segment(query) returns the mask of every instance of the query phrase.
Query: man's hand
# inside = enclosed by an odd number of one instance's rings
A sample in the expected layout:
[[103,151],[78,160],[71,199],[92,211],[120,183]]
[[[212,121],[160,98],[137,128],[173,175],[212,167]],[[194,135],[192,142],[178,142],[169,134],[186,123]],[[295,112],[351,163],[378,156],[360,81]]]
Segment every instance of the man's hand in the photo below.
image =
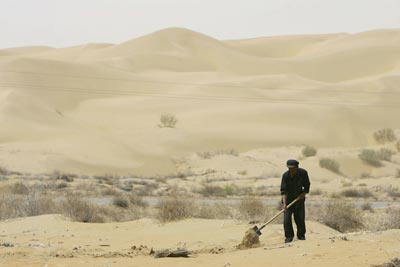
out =
[[299,199],[304,200],[307,193],[305,192],[304,192],[299,195]]

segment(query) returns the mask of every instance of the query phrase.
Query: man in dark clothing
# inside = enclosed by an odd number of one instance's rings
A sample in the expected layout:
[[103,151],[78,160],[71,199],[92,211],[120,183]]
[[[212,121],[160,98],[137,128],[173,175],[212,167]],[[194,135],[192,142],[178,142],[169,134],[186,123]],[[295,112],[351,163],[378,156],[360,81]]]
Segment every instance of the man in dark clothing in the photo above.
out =
[[[299,162],[295,160],[288,160],[287,163],[288,170],[283,174],[281,182],[281,192],[283,208],[285,209],[284,216],[285,243],[293,242],[294,233],[292,223],[292,214],[294,214],[294,218],[297,228],[297,236],[299,240],[305,240],[306,227],[305,224],[305,195],[309,193],[310,183],[307,171],[304,169],[298,167]],[[289,208],[286,207],[294,200],[298,197],[299,195],[300,199],[293,205]]]

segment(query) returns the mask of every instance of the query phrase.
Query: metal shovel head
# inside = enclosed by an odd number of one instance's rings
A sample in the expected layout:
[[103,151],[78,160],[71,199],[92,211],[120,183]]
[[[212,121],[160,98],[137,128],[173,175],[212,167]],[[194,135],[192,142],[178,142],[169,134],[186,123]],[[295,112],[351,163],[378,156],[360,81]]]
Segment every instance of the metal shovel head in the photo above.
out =
[[258,236],[261,236],[262,234],[260,229],[256,226],[254,226],[253,229]]

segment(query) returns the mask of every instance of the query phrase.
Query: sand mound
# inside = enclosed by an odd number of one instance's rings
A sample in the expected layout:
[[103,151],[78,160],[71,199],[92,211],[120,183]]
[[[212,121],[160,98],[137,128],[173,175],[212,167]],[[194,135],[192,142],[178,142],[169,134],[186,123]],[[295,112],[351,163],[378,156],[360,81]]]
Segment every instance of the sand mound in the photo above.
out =
[[258,247],[260,244],[259,236],[256,233],[253,228],[251,228],[247,230],[243,239],[241,243],[237,246],[239,249],[246,248],[251,248]]

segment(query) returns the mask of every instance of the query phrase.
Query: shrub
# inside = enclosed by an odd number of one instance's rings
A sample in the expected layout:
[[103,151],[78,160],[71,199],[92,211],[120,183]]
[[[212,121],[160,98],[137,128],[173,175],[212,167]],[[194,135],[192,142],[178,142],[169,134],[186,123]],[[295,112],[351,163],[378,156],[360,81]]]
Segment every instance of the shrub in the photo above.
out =
[[0,175],[8,175],[9,173],[9,172],[5,167],[0,165]]
[[222,203],[206,204],[201,204],[196,211],[195,217],[199,218],[210,219],[225,219],[232,218],[233,216],[232,212],[232,208],[228,205]]
[[13,194],[18,194],[25,195],[29,193],[29,188],[26,186],[21,182],[16,182],[10,186],[10,192]]
[[359,209],[354,205],[349,203],[343,202],[331,202],[327,206],[323,208],[325,210],[321,213],[321,217],[319,218],[320,222],[342,233],[361,229],[363,226],[361,213]]
[[400,229],[400,208],[398,207],[390,207],[386,209],[387,216],[387,220],[385,223],[385,228],[388,229]]
[[399,198],[400,196],[400,192],[398,188],[397,187],[395,188],[392,187],[386,191],[388,196],[394,198]]
[[387,142],[392,142],[396,140],[397,139],[393,130],[394,129],[387,128],[383,128],[385,129],[381,129],[375,132],[374,132],[373,136],[376,142],[380,144],[383,144]]
[[400,178],[400,169],[397,169],[396,172],[396,176],[394,177],[399,178]]
[[341,192],[341,195],[345,197],[349,197],[364,198],[373,197],[373,196],[372,192],[365,188],[360,189],[356,189],[352,188],[354,189],[346,189]]
[[126,208],[124,209],[128,208],[129,204],[129,200],[126,197],[122,196],[115,196],[113,199],[113,205],[121,208]]
[[206,184],[202,189],[200,189],[199,193],[203,196],[208,197],[213,196],[224,197],[228,194],[226,194],[226,190],[223,187],[219,186],[210,185]]
[[148,206],[148,205],[143,199],[143,197],[135,194],[130,194],[128,198],[129,198],[129,202],[134,206],[142,207],[144,208]]
[[377,152],[373,150],[369,149],[363,149],[359,155],[358,156],[362,161],[369,165],[376,167],[382,166],[381,159],[381,155]]
[[239,211],[244,218],[253,220],[257,218],[263,218],[265,211],[265,206],[261,200],[256,198],[245,198],[241,200],[240,201],[238,207]]
[[157,209],[157,216],[160,221],[165,222],[178,220],[188,218],[193,215],[193,211],[194,205],[192,200],[180,198],[177,196],[173,196],[169,198],[162,198],[156,207]]
[[361,205],[361,208],[363,211],[367,211],[374,212],[374,211],[371,204],[368,202],[364,203]]
[[399,153],[400,151],[400,141],[397,141],[395,145],[396,148]]
[[389,262],[379,265],[373,265],[373,267],[400,267],[400,258],[395,258],[393,259]]
[[163,128],[167,127],[168,128],[174,128],[178,121],[176,117],[174,115],[168,114],[162,114],[160,118],[160,122],[159,127]]
[[99,217],[98,209],[97,205],[95,205],[74,195],[69,195],[63,203],[63,210],[65,215],[75,221],[88,223],[89,222],[104,222],[103,218]]
[[379,151],[379,155],[381,160],[387,161],[391,161],[392,155],[396,154],[395,153],[395,152],[389,149],[385,148],[381,148]]
[[328,158],[321,158],[319,162],[320,167],[323,168],[327,169],[335,173],[340,174],[340,168],[339,163],[332,159]]
[[306,146],[302,149],[302,153],[305,157],[309,157],[314,156],[317,154],[317,150],[313,147],[308,145]]

